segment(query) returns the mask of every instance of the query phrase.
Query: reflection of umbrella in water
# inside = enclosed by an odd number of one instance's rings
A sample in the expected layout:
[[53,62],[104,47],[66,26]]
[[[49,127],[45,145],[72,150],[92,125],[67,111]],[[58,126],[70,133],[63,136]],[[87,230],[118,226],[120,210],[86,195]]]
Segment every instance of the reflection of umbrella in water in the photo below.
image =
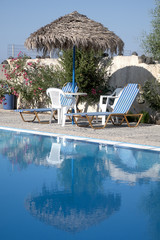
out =
[[92,20],[81,14],[76,11],[72,13],[64,16],[41,28],[35,32],[31,34],[29,38],[26,40],[25,45],[30,49],[43,50],[44,53],[49,52],[56,48],[61,49],[69,49],[73,47],[73,91],[74,93],[75,75],[75,47],[86,50],[90,49],[94,49],[95,51],[102,50],[104,51],[109,49],[111,53],[117,53],[117,50],[120,54],[123,50],[124,43],[117,35],[110,31],[101,24]]
[[108,195],[104,195],[100,193],[93,195],[87,193],[79,194],[74,194],[70,193],[49,191],[45,190],[41,195],[31,197],[26,200],[25,204],[28,211],[35,217],[44,222],[48,224],[56,227],[62,230],[70,232],[76,232],[84,230],[93,225],[97,224],[111,216],[114,212],[119,210],[121,202],[120,196],[116,194],[110,193]]
[[[107,172],[104,168],[104,162],[97,157],[97,151],[98,145],[89,143],[88,147],[86,147],[86,143],[71,141],[64,142],[64,140],[60,150],[61,154],[61,157],[65,159],[57,171],[58,181],[62,186],[61,190],[57,189],[57,184],[55,188],[56,192],[54,189],[43,188],[41,193],[32,195],[26,199],[25,205],[27,210],[35,217],[43,222],[56,227],[65,231],[73,232],[77,232],[99,223],[111,216],[114,212],[119,210],[121,203],[121,195],[114,193],[104,193],[102,189],[103,179],[107,177]],[[88,151],[91,151],[89,155],[87,155]],[[97,163],[99,166],[97,169]],[[82,157],[80,153],[82,152]]]

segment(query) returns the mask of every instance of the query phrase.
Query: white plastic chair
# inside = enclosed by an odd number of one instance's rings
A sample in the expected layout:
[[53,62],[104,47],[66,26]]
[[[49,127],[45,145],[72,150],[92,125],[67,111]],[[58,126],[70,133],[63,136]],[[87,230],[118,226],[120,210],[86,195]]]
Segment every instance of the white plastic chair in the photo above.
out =
[[48,155],[46,159],[48,163],[48,164],[54,166],[54,165],[56,166],[60,166],[64,159],[62,158],[60,153],[61,149],[61,144],[59,143],[52,143],[51,151],[50,152],[49,157]]
[[46,90],[47,95],[50,97],[52,105],[51,117],[50,122],[51,123],[53,112],[56,108],[58,112],[58,124],[62,124],[62,126],[65,126],[66,116],[65,114],[67,113],[68,109],[73,108],[76,114],[77,110],[76,109],[76,103],[75,98],[71,96],[67,96],[61,89],[54,88],[50,88]]
[[[107,111],[112,112],[121,94],[123,89],[122,88],[118,88],[110,95],[102,95],[100,96],[99,107],[99,111],[105,112]],[[102,116],[102,123],[104,126],[106,116]]]

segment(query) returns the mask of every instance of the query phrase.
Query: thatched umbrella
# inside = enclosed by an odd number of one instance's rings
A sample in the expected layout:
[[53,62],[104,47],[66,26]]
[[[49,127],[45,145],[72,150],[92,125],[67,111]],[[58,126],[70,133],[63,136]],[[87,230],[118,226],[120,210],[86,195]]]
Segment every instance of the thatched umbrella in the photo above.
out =
[[26,209],[28,210],[30,214],[38,219],[43,222],[49,225],[54,226],[64,231],[75,233],[86,229],[103,221],[108,218],[120,209],[121,203],[121,198],[119,194],[109,193],[107,195],[100,193],[95,194],[97,195],[86,193],[80,193],[58,192],[51,191],[47,190],[46,192],[42,192],[41,194],[32,196],[26,199],[25,204]]
[[25,42],[25,46],[30,49],[36,49],[44,52],[45,53],[54,49],[55,48],[64,49],[68,49],[73,48],[73,88],[74,90],[75,74],[75,47],[87,50],[89,49],[93,49],[96,51],[101,50],[105,51],[109,51],[112,53],[117,53],[121,54],[123,50],[124,43],[117,35],[110,31],[105,27],[101,24],[90,19],[86,16],[79,13],[75,11],[58,19],[43,27],[31,34],[29,38]]

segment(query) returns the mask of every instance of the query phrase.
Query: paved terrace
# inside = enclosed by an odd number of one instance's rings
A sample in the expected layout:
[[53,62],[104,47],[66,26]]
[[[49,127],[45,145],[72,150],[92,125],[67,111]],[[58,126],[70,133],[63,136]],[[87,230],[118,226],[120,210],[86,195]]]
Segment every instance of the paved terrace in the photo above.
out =
[[[141,144],[160,147],[160,125],[141,124],[135,128],[130,128],[125,124],[121,126],[114,126],[110,124],[104,129],[98,130],[94,130],[89,127],[82,127],[80,128],[75,125],[72,125],[71,122],[67,121],[66,126],[62,127],[53,121],[51,125],[49,124],[41,124],[37,122],[33,122],[29,123],[27,122],[23,122],[21,118],[19,113],[15,112],[12,110],[6,110],[0,109],[0,126],[16,128],[21,129],[33,130],[46,132],[57,133],[61,134],[78,136],[92,138],[109,140],[130,143]],[[42,119],[49,119],[50,115],[46,114],[39,117]]]

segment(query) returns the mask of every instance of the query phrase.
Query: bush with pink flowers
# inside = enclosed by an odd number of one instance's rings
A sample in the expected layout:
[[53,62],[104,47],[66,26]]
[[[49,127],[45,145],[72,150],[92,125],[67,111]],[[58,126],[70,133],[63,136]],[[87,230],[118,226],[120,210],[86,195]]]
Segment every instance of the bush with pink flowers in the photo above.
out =
[[0,80],[0,102],[1,104],[6,93],[15,95],[19,98],[20,102],[20,107],[40,107],[47,104],[48,99],[46,93],[46,89],[50,87],[59,87],[58,80],[57,82],[56,72],[53,66],[43,65],[40,64],[40,61],[33,62],[28,60],[27,56],[21,53],[20,53],[17,58],[10,60],[10,64],[4,65],[2,70],[7,80]]

